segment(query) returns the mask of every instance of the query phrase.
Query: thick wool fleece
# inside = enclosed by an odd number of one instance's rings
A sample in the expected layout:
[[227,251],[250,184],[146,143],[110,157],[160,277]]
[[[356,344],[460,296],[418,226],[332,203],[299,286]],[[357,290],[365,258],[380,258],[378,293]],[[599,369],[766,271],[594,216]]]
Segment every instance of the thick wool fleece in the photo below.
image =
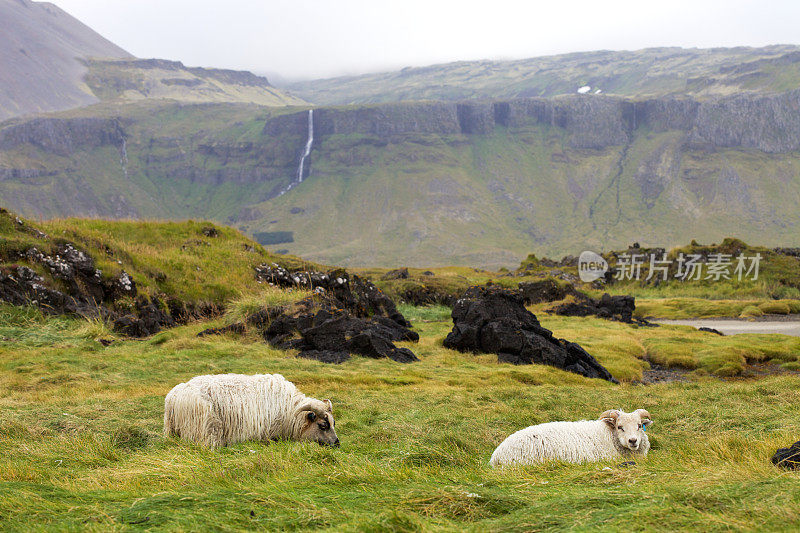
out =
[[627,456],[646,456],[650,446],[646,434],[642,431],[641,442],[637,451],[633,451],[621,445],[612,426],[601,420],[584,420],[572,422],[551,422],[529,427],[516,432],[503,441],[492,454],[489,465],[496,466],[518,464],[530,464],[548,461],[557,461],[577,463],[615,459]]
[[294,385],[279,374],[252,375],[223,374],[199,376],[176,386],[165,397],[164,433],[167,437],[173,435],[213,447],[217,447],[248,440],[298,439],[304,423],[304,413],[299,409],[310,402],[322,413],[327,408],[323,402],[306,397]]

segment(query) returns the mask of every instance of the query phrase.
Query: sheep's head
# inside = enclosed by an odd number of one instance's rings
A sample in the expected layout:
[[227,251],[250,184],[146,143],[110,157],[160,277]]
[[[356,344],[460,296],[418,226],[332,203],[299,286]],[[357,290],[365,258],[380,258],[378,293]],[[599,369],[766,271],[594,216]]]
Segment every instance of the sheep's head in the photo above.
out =
[[600,415],[600,419],[609,425],[614,435],[622,447],[635,451],[639,449],[645,437],[644,432],[647,426],[653,423],[649,413],[643,409],[638,409],[630,414],[619,410],[609,410]]
[[317,400],[312,401],[300,407],[300,414],[303,418],[299,440],[305,440],[315,442],[321,445],[339,447],[339,441],[335,429],[335,421],[332,412],[332,404],[330,400],[326,399],[321,401]]

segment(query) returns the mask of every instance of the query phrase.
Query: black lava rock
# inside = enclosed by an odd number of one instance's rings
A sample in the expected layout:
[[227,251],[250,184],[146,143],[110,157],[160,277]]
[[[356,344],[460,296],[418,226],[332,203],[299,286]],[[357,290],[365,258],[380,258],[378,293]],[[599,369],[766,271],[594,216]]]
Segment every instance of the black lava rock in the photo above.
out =
[[160,300],[154,297],[149,300],[144,297],[139,297],[136,301],[135,307],[136,315],[126,315],[116,319],[113,324],[113,329],[128,336],[137,337],[146,337],[154,334],[165,328],[175,326],[175,321],[162,306]]
[[525,308],[523,296],[517,291],[493,287],[471,287],[454,305],[452,315],[454,326],[444,341],[445,347],[462,351],[498,354],[498,361],[516,364],[547,364],[588,377],[604,379],[616,383],[616,379],[578,344],[555,338],[552,332],[542,327],[535,316]]
[[781,448],[777,450],[771,459],[772,463],[784,469],[793,469],[795,470],[800,469],[800,441],[798,441],[787,448]]
[[387,272],[387,273],[383,275],[382,280],[409,279],[409,273],[408,268],[404,267],[403,268],[391,270]]
[[542,280],[529,282],[521,282],[518,285],[523,297],[525,305],[530,305],[545,302],[552,302],[564,299],[567,295],[581,296],[575,288],[571,285],[560,285],[553,279],[546,279]]
[[322,362],[332,364],[340,364],[350,359],[350,354],[345,351],[328,351],[309,350],[298,353],[298,357],[316,360]]
[[375,358],[386,358],[405,363],[419,360],[409,349],[395,347],[394,341],[419,341],[419,335],[410,329],[411,325],[397,309],[395,303],[368,280],[340,269],[325,272],[309,271],[291,271],[273,264],[256,267],[256,278],[281,287],[297,287],[313,290],[316,295],[278,312],[267,310],[262,312],[272,313],[271,317],[249,318],[248,323],[260,322],[265,340],[274,346],[285,349],[298,349],[300,357],[310,358],[330,363],[341,363],[354,354]]
[[377,315],[386,317],[407,328],[411,325],[397,310],[395,303],[370,281],[349,273],[343,269],[337,269],[326,272],[308,271],[290,271],[273,263],[269,265],[264,264],[256,267],[256,278],[281,287],[296,287],[313,290],[319,294],[332,296],[340,306],[349,311],[356,317],[365,318]]
[[419,335],[388,317],[380,316],[365,318],[353,316],[351,312],[341,307],[337,301],[329,297],[320,300],[311,298],[298,303],[299,311],[284,313],[272,320],[263,332],[264,337],[271,345],[285,349],[298,349],[300,357],[316,359],[325,362],[340,363],[348,359],[351,353],[373,358],[387,358],[404,363],[418,361],[417,357],[408,348],[399,348],[394,345],[394,341],[418,341]]
[[635,309],[635,297],[626,295],[612,296],[606,293],[599,299],[594,299],[577,292],[575,301],[564,303],[547,311],[564,316],[593,316],[626,323],[633,323],[644,326],[657,327],[658,325],[643,319],[632,317]]
[[246,328],[244,323],[238,322],[223,327],[217,328],[207,328],[196,335],[200,337],[211,335],[221,335],[226,333],[230,333],[241,334],[245,333]]
[[632,296],[612,296],[606,293],[598,300],[587,297],[576,302],[569,302],[555,307],[552,311],[559,315],[568,316],[589,316],[593,315],[602,318],[614,319],[619,321],[628,323],[632,322],[632,316],[635,309],[635,298]]

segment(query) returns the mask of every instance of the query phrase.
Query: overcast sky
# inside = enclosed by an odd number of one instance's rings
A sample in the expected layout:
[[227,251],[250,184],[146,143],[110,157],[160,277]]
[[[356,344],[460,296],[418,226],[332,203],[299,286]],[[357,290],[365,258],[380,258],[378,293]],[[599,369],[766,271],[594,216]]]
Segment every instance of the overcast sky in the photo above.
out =
[[725,0],[604,0],[492,1],[380,0],[54,0],[53,2],[132,54],[144,58],[154,57],[179,60],[188,65],[252,70],[295,79],[336,76],[469,59],[512,59],[567,52],[603,49],[636,49],[654,46],[703,47],[800,43],[800,0]]

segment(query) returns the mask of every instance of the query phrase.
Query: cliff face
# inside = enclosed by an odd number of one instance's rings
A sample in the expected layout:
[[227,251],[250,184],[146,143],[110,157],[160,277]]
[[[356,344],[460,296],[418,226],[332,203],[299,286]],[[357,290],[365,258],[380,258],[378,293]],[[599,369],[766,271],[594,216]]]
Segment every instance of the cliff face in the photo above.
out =
[[793,91],[778,95],[752,98],[742,95],[738,95],[701,105],[698,110],[691,136],[692,142],[707,143],[719,147],[740,147],[757,149],[769,153],[784,153],[797,150],[800,146],[800,91]]
[[649,239],[659,245],[727,235],[740,231],[745,240],[772,238],[784,245],[800,238],[796,203],[800,195],[800,128],[800,90],[775,96],[728,97],[706,101],[672,98],[639,100],[593,95],[472,102],[411,103],[314,109],[314,144],[305,165],[305,181],[280,195],[295,180],[308,133],[308,109],[293,111],[238,105],[168,105],[123,107],[121,117],[94,116],[42,118],[0,126],[0,201],[31,217],[85,215],[109,217],[210,218],[237,225],[254,234],[292,233],[295,241],[280,246],[311,258],[340,264],[511,264],[532,250],[555,255]]
[[[318,108],[314,113],[315,133],[320,139],[332,135],[371,135],[386,139],[405,134],[490,134],[499,126],[511,128],[540,125],[561,128],[569,134],[569,142],[571,147],[599,149],[627,144],[636,129],[647,129],[657,132],[676,130],[685,132],[690,142],[711,147],[730,147],[751,148],[770,153],[786,153],[800,148],[800,90],[773,96],[740,95],[701,102],[689,99],[666,98],[639,101],[599,95],[576,95],[549,99],[533,98],[493,102],[433,103],[412,103],[346,108]],[[307,117],[305,111],[268,120],[263,131],[269,136],[306,135]]]
[[73,155],[80,151],[107,145],[121,147],[125,134],[119,121],[115,119],[85,118],[66,119],[46,118],[38,118],[30,121],[0,129],[0,150],[10,150],[26,144],[38,147],[44,151],[61,156],[68,156]]

